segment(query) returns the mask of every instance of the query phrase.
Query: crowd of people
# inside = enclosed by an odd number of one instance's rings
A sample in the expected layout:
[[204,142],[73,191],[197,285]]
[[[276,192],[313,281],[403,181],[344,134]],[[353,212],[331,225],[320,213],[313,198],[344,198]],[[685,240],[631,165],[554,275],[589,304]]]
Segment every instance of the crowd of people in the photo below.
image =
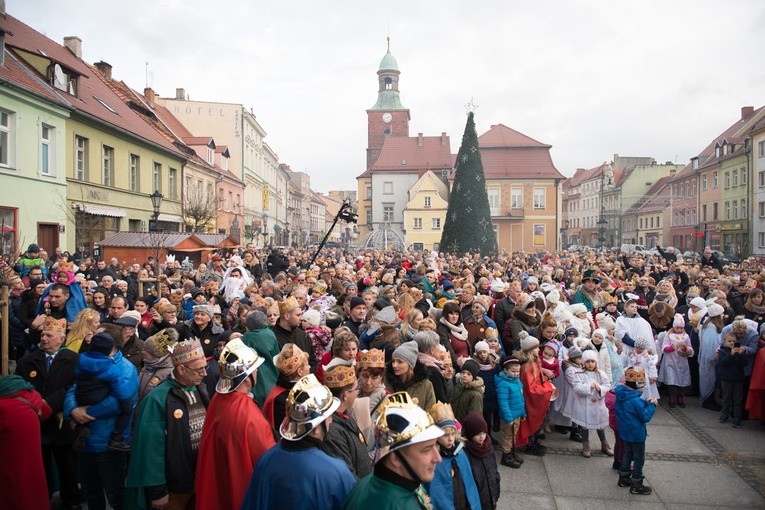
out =
[[[581,457],[590,459],[595,448],[611,459],[618,485],[638,496],[652,491],[643,481],[646,429],[660,399],[670,408],[684,408],[689,395],[737,429],[748,420],[765,420],[765,268],[753,260],[724,267],[707,248],[699,263],[680,262],[670,249],[652,257],[595,251],[448,255],[443,253],[328,249],[317,255],[299,248],[264,250],[251,245],[209,256],[198,265],[169,256],[130,265],[90,258],[83,248],[50,256],[33,243],[16,262],[0,265],[1,282],[11,288],[10,343],[16,374],[0,378],[0,442],[5,459],[0,468],[0,492],[10,508],[46,508],[57,489],[65,508],[151,508],[161,509],[256,508],[497,508],[501,478],[522,467],[524,456],[544,456],[546,435],[560,432],[581,445]],[[615,444],[608,442],[606,427],[614,429]]]

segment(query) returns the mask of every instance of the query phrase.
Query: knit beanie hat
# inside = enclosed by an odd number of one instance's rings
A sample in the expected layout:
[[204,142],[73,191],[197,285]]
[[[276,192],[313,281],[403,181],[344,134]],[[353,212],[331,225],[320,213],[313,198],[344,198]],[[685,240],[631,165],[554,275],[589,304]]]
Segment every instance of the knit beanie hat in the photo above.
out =
[[462,364],[461,371],[466,371],[470,372],[474,379],[478,376],[479,370],[479,365],[475,360],[469,359]]
[[311,309],[307,309],[303,314],[302,319],[310,324],[314,328],[319,326],[321,319],[320,314],[317,310]]
[[538,339],[534,337],[523,331],[519,335],[521,348],[523,352],[528,352],[539,346],[540,343]]
[[585,305],[581,303],[577,303],[569,306],[569,311],[575,316],[582,313],[587,313],[587,309]]
[[707,308],[707,315],[710,317],[714,317],[722,315],[724,312],[724,308],[720,305],[716,303],[711,303]]
[[696,297],[691,300],[690,305],[690,306],[699,308],[703,308],[706,306],[706,302],[703,298],[699,297]]
[[560,295],[558,291],[556,290],[552,290],[554,291],[549,292],[546,297],[546,301],[552,304],[556,304],[559,303],[560,299]]
[[103,332],[97,333],[91,338],[90,345],[90,352],[97,352],[109,356],[114,346],[114,339],[110,334]]
[[535,301],[533,297],[525,293],[520,296],[517,307],[524,311],[527,310],[533,303],[535,306]]
[[474,412],[470,412],[461,420],[463,437],[470,439],[483,432],[488,434],[488,428],[485,420],[481,414]]
[[685,326],[685,322],[683,316],[680,314],[675,314],[673,322],[673,327],[678,328],[684,328]]
[[598,334],[602,337],[604,342],[609,338],[606,330],[602,328],[598,328],[593,331],[592,335]]
[[565,330],[564,336],[568,337],[569,336],[573,336],[578,337],[579,334],[577,329],[573,327],[570,327]]
[[590,349],[587,349],[582,352],[582,362],[591,361],[597,361],[598,357],[598,353],[594,350]]
[[651,348],[651,343],[648,339],[644,338],[639,338],[634,340],[634,348],[639,349],[644,349],[646,350]]
[[548,348],[554,351],[556,358],[557,356],[559,351],[559,347],[557,343],[553,341],[550,341],[545,344],[543,348]]
[[490,350],[489,346],[487,342],[483,340],[476,342],[475,346],[474,347],[474,351],[475,353],[482,352],[490,352]]
[[539,284],[539,281],[537,277],[535,276],[530,276],[527,280],[527,285],[530,284]]
[[359,296],[355,296],[351,299],[349,309],[351,310],[358,306],[365,305],[367,305],[366,304],[363,298]]
[[212,306],[205,304],[201,305],[197,305],[193,307],[193,313],[198,313],[198,312],[207,314],[211,320],[214,318],[214,311],[212,307]]
[[417,361],[418,353],[418,347],[416,341],[410,341],[402,344],[393,352],[392,357],[400,359],[405,361],[413,370]]
[[579,358],[581,358],[582,354],[582,352],[577,346],[573,346],[568,349],[568,358],[571,360]]

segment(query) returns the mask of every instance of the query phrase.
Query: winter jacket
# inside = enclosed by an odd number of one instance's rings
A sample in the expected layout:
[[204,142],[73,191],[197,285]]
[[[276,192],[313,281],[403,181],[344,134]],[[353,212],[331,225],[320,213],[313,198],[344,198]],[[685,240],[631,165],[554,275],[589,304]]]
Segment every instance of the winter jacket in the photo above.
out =
[[519,377],[512,377],[502,370],[494,377],[498,400],[499,412],[503,421],[509,423],[518,418],[526,418],[526,413],[522,383]]
[[487,364],[483,364],[476,359],[479,364],[479,377],[483,379],[484,383],[483,405],[483,409],[485,413],[497,411],[498,406],[497,392],[496,388],[495,377],[501,370],[501,365],[497,359],[495,365]]
[[[505,322],[510,319],[515,306],[515,302],[511,301],[509,297],[505,297],[497,302],[494,308],[494,314],[493,318],[496,323],[501,342],[505,345],[510,341],[504,337]],[[506,352],[511,352],[507,349],[506,347]]]
[[[302,328],[298,327],[289,330],[282,328],[278,322],[272,328],[277,340],[278,345],[280,349],[287,343],[292,343],[296,345],[302,350],[307,353],[313,352],[313,347],[310,339]],[[311,372],[315,374],[318,364],[318,362],[314,356],[309,356],[309,364],[311,368]]]
[[[758,333],[753,327],[748,327],[745,337],[740,339],[740,345],[745,348],[746,354],[742,355],[747,361],[744,368],[744,372],[746,376],[751,376],[753,371],[755,358],[758,350]],[[726,334],[732,331],[732,326],[728,325],[723,328],[720,338],[724,338]]]
[[747,356],[741,354],[733,355],[730,348],[723,345],[719,349],[719,356],[717,366],[717,374],[719,379],[723,381],[738,382],[745,380],[744,368],[747,363]]
[[391,393],[406,391],[417,405],[424,410],[429,410],[436,402],[435,395],[432,384],[428,379],[425,367],[422,363],[416,362],[413,376],[407,383],[403,383],[399,377],[394,374],[390,364],[386,367],[386,373],[384,383],[387,391]]
[[484,383],[480,376],[475,380],[465,384],[462,380],[458,381],[455,387],[452,403],[452,407],[454,412],[455,418],[460,422],[469,412],[475,412],[482,415],[483,409],[483,399]]
[[467,450],[467,453],[474,479],[478,490],[482,510],[492,510],[496,508],[498,500],[500,496],[500,476],[494,454],[483,457],[478,457]]
[[[481,502],[467,454],[463,449],[463,444],[458,443],[452,452],[446,452],[440,447],[442,459],[436,466],[433,480],[425,485],[432,502],[434,509],[444,509],[455,508],[455,498],[460,498],[462,505],[466,499],[471,510],[481,510]],[[455,484],[461,483],[461,487],[457,487],[455,492]]]
[[357,423],[353,418],[347,415],[335,412],[332,417],[332,423],[328,430],[322,449],[326,453],[333,457],[344,461],[356,478],[361,478],[372,472],[371,460],[368,453],[368,449]]
[[[135,403],[138,386],[138,379],[135,367],[118,352],[111,358],[99,353],[88,353],[79,357],[77,368],[78,373],[91,375],[102,381],[110,382],[111,394],[100,402],[88,407],[88,414],[97,419],[86,424],[91,432],[84,447],[81,451],[85,453],[99,453],[106,452],[117,416],[120,414],[119,400],[125,400],[129,398]],[[76,385],[70,388],[66,395],[64,406],[64,421],[70,421],[72,410],[79,407],[75,397]]]
[[[575,380],[574,389],[575,397],[571,420],[585,428],[599,430],[605,428],[608,424],[608,411],[605,404],[605,395],[610,389],[610,376],[598,369],[591,371],[579,368],[575,373]],[[596,391],[591,387],[592,383],[597,383],[600,387],[600,391]]]
[[153,390],[156,386],[169,377],[173,369],[172,359],[169,354],[155,361],[144,361],[143,366],[139,373],[139,388],[136,407],[144,397]]
[[616,402],[615,406],[616,414],[616,418],[620,437],[626,442],[630,442],[641,443],[646,441],[647,433],[647,429],[646,425],[652,418],[656,410],[656,405],[651,402],[641,399],[641,392],[630,388],[625,385],[620,385],[615,388]]
[[17,295],[11,292],[10,296],[9,319],[9,334],[12,346],[17,346],[21,347],[25,345],[26,334],[25,330],[28,326],[23,323],[21,319],[21,315],[22,295]]

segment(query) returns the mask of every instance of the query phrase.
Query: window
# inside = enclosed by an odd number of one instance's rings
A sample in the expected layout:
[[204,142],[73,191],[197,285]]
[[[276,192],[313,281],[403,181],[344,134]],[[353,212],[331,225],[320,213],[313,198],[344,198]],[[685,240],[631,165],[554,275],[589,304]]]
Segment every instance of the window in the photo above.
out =
[[759,217],[761,218],[765,218],[765,202],[759,202],[758,206],[759,212]]
[[134,154],[130,154],[129,165],[129,187],[130,191],[135,192],[140,192],[140,183],[139,179],[140,171],[140,157]]
[[370,186],[366,186],[366,199],[371,199],[372,197],[372,187]]
[[77,95],[77,82],[78,78],[76,74],[64,69],[59,64],[55,64],[50,66],[48,71],[50,83],[52,85],[56,88],[72,95]]
[[177,199],[177,169],[170,168],[168,178],[168,192],[169,198],[173,199]]
[[210,147],[208,145],[207,152],[207,161],[210,165],[214,165],[214,150]]
[[8,254],[13,253],[18,249],[17,242],[18,227],[17,223],[18,219],[18,209],[12,208],[0,207],[0,226],[3,230],[0,236],[0,253]]
[[54,175],[55,156],[53,152],[54,128],[43,124],[41,128],[41,142],[40,171],[42,175]]
[[741,203],[741,210],[740,217],[745,220],[748,216],[747,204],[747,200],[742,198]]
[[702,221],[707,221],[707,206],[706,204],[702,204]]
[[431,197],[424,197],[424,207],[426,208],[430,208],[431,206]]
[[730,172],[726,171],[724,175],[724,189],[726,189],[730,188],[731,182],[730,176]]
[[[196,193],[195,193],[197,205],[201,205],[203,198],[203,190],[204,184],[202,180],[201,179],[197,179],[196,188]],[[231,193],[229,193],[229,203],[230,201]]]
[[758,186],[761,187],[765,187],[765,171],[760,171],[758,174]]
[[226,210],[231,210],[231,207],[232,209],[234,203],[233,200],[233,192],[229,191],[228,194],[228,201],[226,206]]
[[760,248],[761,248],[765,247],[765,232],[760,232],[758,235],[758,243]]
[[75,136],[75,179],[82,181],[87,180],[88,147],[88,139],[79,136]]
[[534,188],[533,193],[534,209],[546,209],[545,191],[547,191],[543,188]]
[[738,219],[738,201],[736,200],[735,199],[732,203],[732,219]]
[[639,228],[642,229],[643,229],[643,218],[640,218],[639,221]]
[[[205,204],[209,203],[209,202],[214,200],[215,198],[213,184],[214,183],[208,182],[206,186],[206,189]],[[204,206],[207,207],[206,205]]]
[[218,209],[222,210],[224,205],[225,197],[223,188],[219,188],[218,199]]
[[383,194],[388,195],[392,195],[393,193],[393,185],[392,181],[385,181],[383,185]]
[[114,149],[110,147],[104,145],[102,148],[102,184],[109,187],[113,186],[113,163]]
[[371,225],[372,223],[372,209],[371,207],[367,207],[366,209],[365,207],[366,223],[367,225]]
[[523,188],[512,188],[510,191],[510,207],[514,209],[523,209]]
[[758,144],[758,156],[761,157],[765,157],[765,141],[760,141]]
[[724,219],[726,220],[730,219],[730,202],[725,202],[724,205]]
[[741,167],[740,172],[740,185],[744,187],[747,183],[748,177],[748,173],[746,169]]
[[0,110],[0,166],[7,167],[11,167],[13,164],[13,134],[15,117],[11,112]]
[[734,187],[738,186],[738,170],[736,169],[735,168],[732,172],[732,187]]
[[154,162],[153,169],[152,180],[153,190],[160,191],[162,190],[161,185],[161,164]]
[[719,184],[718,173],[719,172],[716,171],[712,172],[712,182],[713,188],[717,188]]
[[500,214],[501,190],[498,188],[488,188],[488,198],[490,209],[490,216],[497,216]]
[[416,229],[422,229],[422,218],[421,218],[418,217],[413,219],[413,228]]
[[654,228],[654,219],[652,216],[650,219],[649,217],[650,227],[650,228]]
[[715,202],[714,204],[713,202],[712,220],[717,220],[718,218],[718,207],[719,203]]
[[432,229],[435,230],[440,230],[441,228],[441,218],[432,218]]
[[392,222],[393,220],[393,204],[383,204],[383,222]]

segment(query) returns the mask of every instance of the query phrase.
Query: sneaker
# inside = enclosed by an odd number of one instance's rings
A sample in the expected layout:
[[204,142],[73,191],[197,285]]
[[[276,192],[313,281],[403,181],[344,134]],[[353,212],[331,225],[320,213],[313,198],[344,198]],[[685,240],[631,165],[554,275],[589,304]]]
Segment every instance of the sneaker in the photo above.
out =
[[729,417],[724,415],[721,415],[719,419],[719,423],[726,423],[729,421]]

